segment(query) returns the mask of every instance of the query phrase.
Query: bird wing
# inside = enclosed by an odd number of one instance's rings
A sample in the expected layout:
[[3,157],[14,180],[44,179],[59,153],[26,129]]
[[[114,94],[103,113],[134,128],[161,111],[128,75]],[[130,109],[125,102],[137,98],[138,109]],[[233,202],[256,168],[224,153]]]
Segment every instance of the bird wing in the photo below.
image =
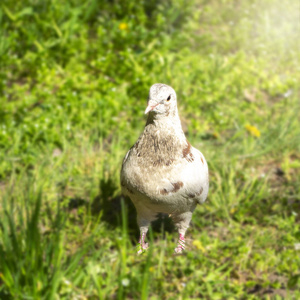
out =
[[207,163],[204,157],[200,151],[192,147],[188,163],[185,163],[185,167],[182,170],[180,177],[182,178],[185,189],[184,188],[186,197],[191,198],[195,198],[198,203],[203,203],[206,199],[208,193],[209,183],[208,168]]

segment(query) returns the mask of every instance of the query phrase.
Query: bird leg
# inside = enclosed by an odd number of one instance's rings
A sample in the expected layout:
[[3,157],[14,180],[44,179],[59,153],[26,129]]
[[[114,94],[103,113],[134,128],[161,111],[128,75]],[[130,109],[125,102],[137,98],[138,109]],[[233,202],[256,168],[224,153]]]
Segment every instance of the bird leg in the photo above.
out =
[[142,254],[148,247],[148,243],[145,243],[145,239],[147,232],[148,231],[143,228],[144,229],[140,231],[140,236],[139,240],[138,244],[139,243],[137,248],[138,248],[137,254]]
[[189,212],[186,212],[178,214],[172,214],[172,218],[176,227],[177,227],[179,235],[177,246],[174,251],[175,254],[182,254],[186,247],[185,242],[185,234],[189,226],[189,224],[191,220],[192,215],[192,211],[187,211]]
[[150,225],[152,221],[156,219],[156,213],[152,211],[138,202],[139,203],[135,203],[135,204],[137,211],[137,222],[140,230],[140,234],[139,243],[137,247],[138,251],[136,252],[139,254],[146,252],[145,251],[148,247],[148,243],[145,243],[146,234],[147,234]]
[[174,251],[176,255],[177,254],[181,254],[185,249],[185,241],[184,234],[180,233],[179,232],[179,237],[178,241],[177,246]]

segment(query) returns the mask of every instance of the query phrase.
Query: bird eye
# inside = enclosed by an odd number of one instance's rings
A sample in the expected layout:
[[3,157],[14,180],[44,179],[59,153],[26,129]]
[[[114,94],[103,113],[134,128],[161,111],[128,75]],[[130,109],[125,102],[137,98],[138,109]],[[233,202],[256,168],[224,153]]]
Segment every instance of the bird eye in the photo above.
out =
[[169,95],[169,98],[168,96],[167,100],[168,102],[171,98],[171,95]]

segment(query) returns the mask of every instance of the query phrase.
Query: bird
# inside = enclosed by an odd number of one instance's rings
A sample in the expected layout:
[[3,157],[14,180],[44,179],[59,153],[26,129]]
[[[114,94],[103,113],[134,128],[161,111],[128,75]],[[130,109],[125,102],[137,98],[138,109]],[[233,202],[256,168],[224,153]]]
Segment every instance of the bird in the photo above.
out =
[[120,174],[120,182],[123,195],[129,197],[135,206],[137,214],[137,221],[140,232],[137,254],[145,252],[149,245],[145,241],[147,232],[152,221],[156,220],[159,213],[168,214],[172,219],[179,235],[174,254],[181,254],[186,250],[185,235],[191,221],[193,212],[198,204],[203,204],[207,197],[209,188],[209,173],[207,163],[202,153],[191,145],[184,134],[178,112],[176,92],[172,87],[161,83],[156,83],[150,87],[147,105],[145,112],[148,116],[144,130],[137,140],[124,157]]

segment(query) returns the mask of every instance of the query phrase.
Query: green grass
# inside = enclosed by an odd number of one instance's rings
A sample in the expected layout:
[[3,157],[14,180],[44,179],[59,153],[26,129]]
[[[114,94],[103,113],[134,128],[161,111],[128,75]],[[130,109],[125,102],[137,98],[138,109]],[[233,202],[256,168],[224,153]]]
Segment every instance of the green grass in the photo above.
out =
[[[300,299],[300,127],[299,121],[300,71],[298,42],[299,24],[299,2],[286,0],[252,1],[116,1],[112,4],[106,1],[19,1],[3,0],[0,7],[0,299]],[[155,223],[148,237],[151,247],[142,257],[135,254],[138,234],[135,210],[129,199],[121,197],[119,175],[123,157],[142,131],[145,121],[144,112],[149,88],[155,82],[169,83],[177,92],[180,114],[184,130],[190,142],[206,156],[210,171],[210,190],[207,202],[196,209],[187,235],[188,252],[181,256],[172,256],[177,234],[167,218]]]

